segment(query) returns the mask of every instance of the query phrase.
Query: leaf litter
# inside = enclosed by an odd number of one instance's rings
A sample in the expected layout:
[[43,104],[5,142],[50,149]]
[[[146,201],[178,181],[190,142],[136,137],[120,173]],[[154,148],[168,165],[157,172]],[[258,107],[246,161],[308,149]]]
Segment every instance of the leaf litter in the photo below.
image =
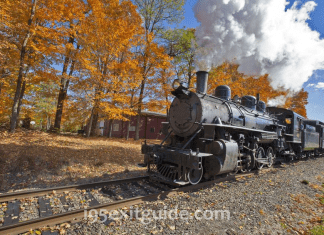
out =
[[130,177],[134,174],[144,174],[146,169],[137,167],[136,163],[141,162],[143,158],[141,151],[141,140],[138,141],[103,137],[94,137],[86,138],[82,136],[72,135],[66,135],[19,129],[13,135],[5,131],[0,131],[0,192],[15,189],[21,189],[29,187],[51,186],[81,182],[86,182],[119,178]]

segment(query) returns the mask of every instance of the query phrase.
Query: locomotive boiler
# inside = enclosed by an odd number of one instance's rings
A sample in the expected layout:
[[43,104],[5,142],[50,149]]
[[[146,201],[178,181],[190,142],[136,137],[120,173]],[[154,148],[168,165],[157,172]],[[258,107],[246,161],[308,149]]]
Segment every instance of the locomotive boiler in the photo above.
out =
[[230,88],[224,85],[217,87],[213,95],[207,95],[208,73],[204,71],[198,71],[197,76],[196,93],[178,83],[172,92],[175,97],[171,105],[168,116],[168,122],[163,123],[163,131],[166,137],[160,145],[154,145],[142,144],[142,151],[144,155],[144,166],[148,166],[148,171],[153,174],[161,180],[183,185],[188,183],[197,184],[204,178],[209,179],[217,175],[233,172],[250,170],[255,167],[260,168],[266,165],[271,167],[274,157],[274,151],[284,147],[281,138],[284,126],[278,124],[278,120],[267,113],[265,103],[258,97],[251,96],[235,97],[232,101]]

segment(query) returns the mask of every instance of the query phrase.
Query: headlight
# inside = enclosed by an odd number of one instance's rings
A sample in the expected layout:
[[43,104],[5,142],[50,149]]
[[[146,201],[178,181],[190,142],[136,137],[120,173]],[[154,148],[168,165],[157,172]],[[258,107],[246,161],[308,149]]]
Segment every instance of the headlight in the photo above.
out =
[[178,79],[174,80],[174,81],[172,85],[173,89],[175,89],[175,90],[179,88],[181,85],[181,83],[179,79]]
[[291,118],[286,118],[285,120],[286,124],[291,124]]

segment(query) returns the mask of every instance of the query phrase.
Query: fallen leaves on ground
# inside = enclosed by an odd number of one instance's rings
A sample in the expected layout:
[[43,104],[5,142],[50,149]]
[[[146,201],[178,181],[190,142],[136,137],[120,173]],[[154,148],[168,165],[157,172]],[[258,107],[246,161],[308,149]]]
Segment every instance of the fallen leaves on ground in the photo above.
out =
[[100,177],[104,175],[112,175],[117,173],[133,171],[143,171],[143,168],[138,168],[135,164],[143,161],[143,157],[141,153],[141,145],[142,139],[138,141],[103,137],[94,137],[86,138],[82,136],[47,133],[39,131],[22,130],[18,130],[15,134],[10,134],[4,131],[0,131],[0,190],[14,186],[16,180],[19,178],[21,186],[28,185],[28,179],[38,182],[43,182],[47,183],[63,181],[67,179],[72,180],[88,178]]

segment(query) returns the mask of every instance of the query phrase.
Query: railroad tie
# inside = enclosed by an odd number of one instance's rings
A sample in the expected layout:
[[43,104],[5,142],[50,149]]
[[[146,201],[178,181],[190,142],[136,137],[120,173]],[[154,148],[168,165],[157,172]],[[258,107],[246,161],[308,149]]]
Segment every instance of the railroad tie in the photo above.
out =
[[148,185],[154,188],[156,188],[161,191],[167,191],[168,189],[167,190],[166,186],[159,184],[161,183],[156,182],[152,183],[154,182],[148,181]]
[[18,223],[19,221],[20,203],[20,201],[16,201],[12,202],[9,202],[7,206],[7,212],[6,210],[3,226],[6,226]]
[[133,196],[133,192],[131,190],[128,185],[124,184],[120,184],[120,188],[124,191],[122,192],[125,196],[126,194],[126,197],[122,196],[125,198],[127,197],[131,197]]
[[147,188],[142,185],[141,185],[137,182],[132,182],[131,184],[138,188],[139,188],[145,192],[145,193],[150,194],[153,192],[151,191]]
[[112,190],[108,188],[110,187],[107,186],[105,187],[104,187],[100,190],[105,194],[107,194],[115,200],[119,200],[117,198],[117,194]]
[[67,200],[66,201],[66,196],[64,195],[60,197],[61,204],[62,204],[65,209],[68,207]]
[[50,200],[48,199],[43,198],[45,197],[40,197],[38,198],[39,208],[39,215],[40,217],[44,217],[51,216],[52,214],[52,209],[50,205]]
[[92,207],[100,204],[93,196],[90,192],[87,192],[87,194],[85,196],[89,203],[89,206]]

